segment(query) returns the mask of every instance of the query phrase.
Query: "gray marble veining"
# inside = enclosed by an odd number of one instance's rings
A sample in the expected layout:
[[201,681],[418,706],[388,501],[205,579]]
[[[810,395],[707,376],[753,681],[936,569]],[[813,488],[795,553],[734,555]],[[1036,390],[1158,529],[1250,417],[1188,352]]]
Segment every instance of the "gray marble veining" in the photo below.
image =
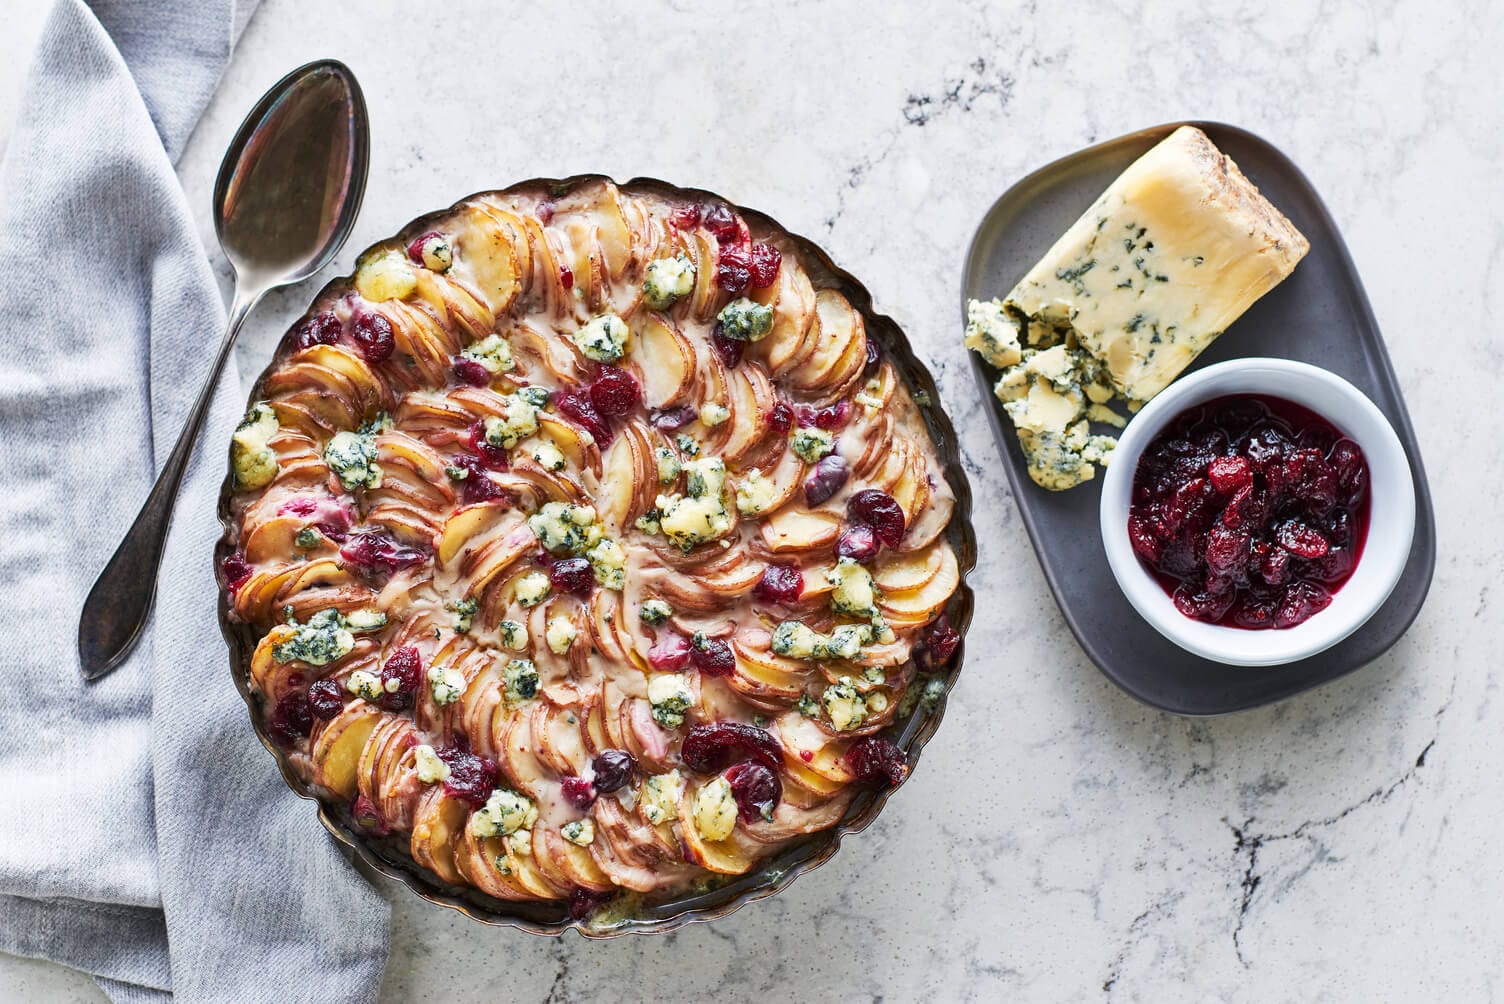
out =
[[[551,1001],[825,999],[1391,999],[1488,997],[1503,989],[1504,877],[1495,854],[1503,716],[1493,658],[1501,629],[1500,444],[1489,429],[1504,314],[1503,21],[1493,1],[1333,0],[1319,4],[1207,3],[1201,0],[884,4],[850,2],[499,4],[310,4],[266,0],[179,168],[212,247],[207,208],[217,158],[246,108],[290,65],[328,54],[348,61],[367,88],[375,160],[362,221],[336,268],[348,272],[359,248],[470,192],[528,177],[598,171],[625,179],[642,173],[717,191],[821,242],[904,327],[937,376],[964,443],[982,549],[970,662],[918,770],[873,827],[776,899],[666,937],[552,941],[480,926],[391,888],[395,939],[384,990],[387,1000],[512,998]],[[1372,667],[1276,707],[1215,720],[1179,720],[1138,706],[1102,678],[1079,651],[1049,597],[1000,470],[958,339],[959,270],[973,226],[999,193],[1026,172],[1073,149],[1157,122],[1219,118],[1265,135],[1305,169],[1342,228],[1386,335],[1435,488],[1441,555],[1430,600],[1408,635]],[[305,286],[272,299],[239,350],[247,382],[315,290]],[[3,960],[0,978],[36,992],[80,993],[81,983],[40,964]]]

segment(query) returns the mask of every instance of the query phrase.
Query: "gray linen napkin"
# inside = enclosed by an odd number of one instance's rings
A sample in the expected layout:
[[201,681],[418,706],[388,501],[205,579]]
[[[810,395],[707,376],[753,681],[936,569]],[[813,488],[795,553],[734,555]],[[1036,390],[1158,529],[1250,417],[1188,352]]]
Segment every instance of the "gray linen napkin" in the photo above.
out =
[[228,674],[210,555],[219,530],[215,512],[227,441],[241,406],[233,359],[221,383],[196,460],[189,466],[164,560],[154,620],[129,662],[100,683],[83,684],[76,657],[76,619],[87,590],[130,522],[181,427],[224,324],[224,309],[172,165],[211,94],[247,15],[230,0],[174,0],[152,4],[58,0],[41,40],[21,114],[0,168],[0,568],[0,951],[55,960],[90,973],[116,1000],[370,1000],[376,996],[386,952],[388,907],[347,863],[319,826],[312,806],[291,794],[255,737]]

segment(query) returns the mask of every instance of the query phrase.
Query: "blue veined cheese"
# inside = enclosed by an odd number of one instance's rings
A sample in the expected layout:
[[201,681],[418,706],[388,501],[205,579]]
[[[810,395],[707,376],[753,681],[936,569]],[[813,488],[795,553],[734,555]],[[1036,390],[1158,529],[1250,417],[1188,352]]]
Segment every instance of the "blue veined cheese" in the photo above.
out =
[[665,446],[655,448],[655,454],[659,482],[666,484],[676,480],[681,472],[682,466],[677,454],[671,449]]
[[248,411],[232,436],[231,455],[236,490],[244,491],[255,490],[266,486],[275,478],[279,470],[279,465],[275,452],[269,447],[269,440],[279,430],[279,423],[273,410],[265,402],[256,402]]
[[469,596],[461,599],[450,601],[445,604],[446,608],[454,614],[453,629],[456,633],[466,633],[472,629],[474,617],[478,609],[477,601]]
[[639,609],[639,617],[643,622],[652,626],[660,625],[667,621],[673,614],[673,607],[665,601],[656,598],[643,601]]
[[431,233],[419,238],[418,248],[422,264],[429,270],[440,273],[447,272],[453,263],[453,255],[451,245],[443,236],[437,233]]
[[345,688],[347,692],[369,702],[378,701],[384,694],[380,679],[370,672],[363,670],[356,670],[345,679]]
[[493,792],[485,805],[472,814],[469,825],[475,836],[485,838],[508,835],[521,830],[531,829],[538,817],[538,811],[534,802],[525,796],[506,788],[500,788]]
[[677,300],[693,291],[696,274],[694,263],[686,256],[681,254],[674,257],[654,260],[647,267],[643,287],[644,298],[650,308],[657,310],[665,310]]
[[542,602],[549,594],[551,590],[551,583],[547,574],[541,571],[531,571],[520,577],[516,585],[515,596],[518,603],[525,608],[530,608]]
[[531,396],[520,392],[502,396],[502,415],[487,418],[484,423],[485,439],[489,443],[509,450],[523,439],[536,433],[539,427],[537,416],[539,406]]
[[865,721],[868,715],[868,707],[864,697],[854,684],[850,677],[840,677],[838,681],[826,687],[821,699],[832,726],[838,731],[845,731],[857,728]]
[[323,456],[326,464],[339,479],[346,491],[352,491],[358,487],[373,489],[379,488],[382,482],[382,470],[376,462],[375,432],[362,431],[340,431],[325,444]]
[[1008,314],[1001,300],[982,301],[973,299],[968,302],[968,321],[965,332],[964,345],[976,352],[990,364],[1002,370],[1020,361],[1019,323]]
[[560,615],[552,617],[548,620],[545,634],[548,645],[551,651],[558,655],[566,655],[578,636],[578,630],[570,618]]
[[796,659],[813,659],[818,658],[826,639],[822,634],[797,621],[784,621],[777,625],[772,635],[771,647],[775,654]]
[[688,457],[698,457],[701,451],[699,444],[693,437],[686,433],[680,433],[675,436],[675,443],[681,453]]
[[716,316],[723,336],[734,340],[752,342],[760,340],[772,331],[773,311],[770,306],[758,303],[745,297],[729,302]]
[[790,447],[795,454],[808,463],[814,464],[834,451],[834,438],[827,432],[816,427],[797,427],[790,436]]
[[724,406],[714,402],[708,402],[700,409],[699,420],[707,427],[714,427],[722,424],[730,418],[731,413],[729,409]]
[[561,835],[567,840],[579,846],[588,846],[593,842],[595,835],[593,821],[588,818],[567,822],[561,828]]
[[540,678],[534,663],[528,659],[511,659],[503,669],[504,699],[509,704],[517,704],[535,697],[539,690]]
[[994,389],[1013,422],[1031,479],[1049,490],[1064,490],[1095,477],[1095,464],[1106,464],[1116,443],[1111,437],[1090,435],[1087,419],[1087,399],[1080,387],[1081,373],[1063,344],[1041,352],[1027,351],[1023,362],[1007,371]]
[[386,626],[388,619],[384,612],[375,608],[361,608],[344,615],[345,627],[356,633],[366,633],[378,630]]
[[1036,326],[1073,339],[1083,352],[1103,362],[1114,388],[1130,402],[1145,402],[1158,393],[1254,302],[1288,276],[1310,247],[1306,239],[1199,129],[1182,126],[1128,167],[1003,300],[1006,313],[1025,324],[1030,344],[1048,344],[1035,334]]
[[681,727],[685,719],[685,714],[694,703],[694,694],[685,675],[677,672],[654,675],[648,683],[647,693],[653,720],[666,729]]
[[326,665],[348,654],[354,647],[354,637],[343,615],[337,609],[332,608],[316,612],[305,624],[290,623],[274,627],[269,634],[272,639],[272,658],[279,663],[300,661],[312,666]]
[[510,343],[497,334],[492,334],[465,349],[461,354],[464,358],[478,363],[490,373],[494,375],[512,370],[515,364]]
[[552,440],[545,440],[536,444],[531,451],[534,461],[545,470],[557,472],[563,470],[567,465],[567,461],[563,453]]
[[689,461],[682,464],[688,496],[658,495],[656,502],[660,530],[684,551],[692,550],[696,545],[718,538],[729,532],[731,525],[723,496],[726,473],[724,464],[719,458],[709,457]]
[[656,825],[666,822],[676,817],[683,786],[683,778],[680,772],[676,769],[663,774],[651,776],[645,781],[639,794],[637,805],[644,818],[651,824]]
[[498,626],[498,636],[503,647],[513,651],[521,651],[527,649],[529,642],[529,638],[526,626],[515,620],[503,620]]
[[424,744],[415,747],[415,771],[419,780],[426,784],[433,784],[446,780],[450,774],[450,768],[438,755],[431,745]]
[[604,588],[619,590],[624,589],[626,554],[618,542],[611,538],[605,538],[586,552],[585,556],[590,563],[596,582]]
[[862,646],[871,642],[876,634],[869,624],[846,624],[837,626],[826,638],[819,652],[820,657],[827,659],[854,660],[860,656]]
[[593,507],[564,502],[552,501],[545,504],[527,520],[529,526],[544,548],[554,554],[582,555],[602,540],[604,532],[596,522],[597,514]]
[[404,298],[412,293],[416,287],[417,277],[412,265],[401,251],[390,250],[369,259],[358,267],[353,282],[358,293],[367,300],[374,302]]
[[882,382],[880,378],[874,377],[868,381],[858,393],[854,395],[853,400],[858,404],[871,409],[881,409],[884,403],[882,395]]
[[826,573],[828,581],[832,585],[831,606],[835,612],[870,618],[876,611],[877,591],[870,571],[852,558],[842,556],[834,568]]
[[737,482],[735,498],[737,508],[743,515],[756,515],[772,507],[780,498],[779,489],[775,482],[763,476],[761,472],[755,469],[749,471]]
[[434,665],[427,672],[432,697],[435,703],[442,706],[451,704],[458,700],[463,693],[467,685],[464,675],[456,668]]
[[620,360],[626,352],[631,331],[626,323],[615,314],[607,313],[594,318],[574,332],[573,340],[583,355],[596,362],[614,362]]
[[737,806],[729,783],[724,776],[718,776],[699,788],[696,794],[692,816],[694,824],[701,837],[707,841],[714,842],[723,840],[730,836],[734,829],[737,817]]

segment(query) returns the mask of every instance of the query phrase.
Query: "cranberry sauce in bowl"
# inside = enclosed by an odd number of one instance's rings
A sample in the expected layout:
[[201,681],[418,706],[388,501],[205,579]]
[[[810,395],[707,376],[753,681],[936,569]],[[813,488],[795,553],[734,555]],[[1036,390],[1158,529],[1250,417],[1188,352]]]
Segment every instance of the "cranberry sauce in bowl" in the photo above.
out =
[[1369,508],[1369,469],[1361,448],[1322,417],[1294,402],[1263,395],[1239,394],[1215,398],[1182,411],[1146,446],[1135,469],[1127,530],[1133,551],[1185,616],[1205,622],[1246,629],[1290,628],[1324,610],[1358,565],[1367,532]]

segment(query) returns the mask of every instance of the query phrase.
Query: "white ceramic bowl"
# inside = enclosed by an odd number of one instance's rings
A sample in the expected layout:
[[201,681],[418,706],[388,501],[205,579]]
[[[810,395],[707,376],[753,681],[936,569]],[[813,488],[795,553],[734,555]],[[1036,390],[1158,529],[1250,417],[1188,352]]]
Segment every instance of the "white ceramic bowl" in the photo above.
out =
[[[1405,450],[1385,417],[1365,395],[1347,381],[1321,368],[1289,360],[1249,357],[1214,365],[1173,383],[1136,414],[1123,434],[1104,480],[1100,511],[1101,532],[1111,570],[1130,603],[1156,630],[1186,650],[1207,659],[1231,665],[1272,666],[1301,660],[1331,647],[1353,633],[1381,607],[1399,581],[1411,549],[1415,519],[1414,483]],[[1335,594],[1330,605],[1299,625],[1286,629],[1247,630],[1198,622],[1178,612],[1169,596],[1133,553],[1127,530],[1134,474],[1143,450],[1171,420],[1188,409],[1215,398],[1239,394],[1260,394],[1283,398],[1316,412],[1360,446],[1368,463],[1370,476],[1370,521],[1365,545],[1352,575]]]

